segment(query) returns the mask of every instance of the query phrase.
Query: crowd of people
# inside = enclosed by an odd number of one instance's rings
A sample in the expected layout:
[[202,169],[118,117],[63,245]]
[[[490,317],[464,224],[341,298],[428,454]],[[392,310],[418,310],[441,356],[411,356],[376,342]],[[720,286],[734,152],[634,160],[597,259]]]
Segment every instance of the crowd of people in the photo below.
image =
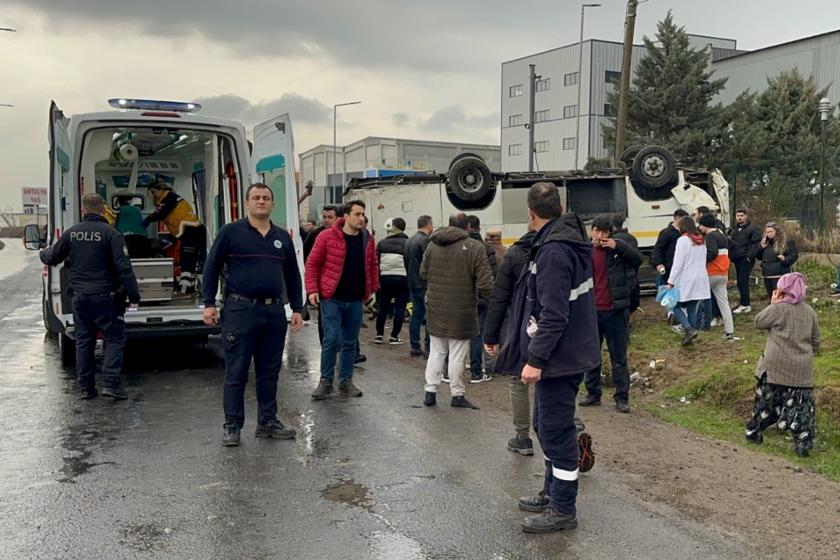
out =
[[[623,227],[623,217],[611,213],[594,217],[588,230],[576,214],[564,210],[557,187],[540,181],[527,191],[528,231],[508,249],[502,245],[500,231],[482,236],[480,219],[457,211],[437,230],[430,215],[419,216],[416,233],[409,239],[403,217],[390,218],[379,241],[370,230],[363,200],[322,208],[322,225],[304,225],[305,286],[302,282],[290,234],[270,221],[275,196],[268,186],[256,182],[245,193],[246,218],[223,226],[209,251],[203,273],[204,322],[220,326],[225,360],[223,446],[239,446],[245,420],[244,395],[250,364],[254,363],[257,406],[256,437],[291,439],[297,434],[278,419],[276,393],[287,330],[299,331],[307,303],[317,314],[321,346],[320,379],[310,398],[320,402],[332,396],[338,375],[338,396],[358,399],[364,392],[354,383],[354,366],[367,358],[360,353],[359,337],[366,305],[376,297],[375,344],[404,345],[401,335],[410,303],[408,357],[426,360],[422,403],[435,408],[442,382],[449,383],[450,406],[459,409],[478,409],[466,396],[467,385],[489,381],[492,373],[508,377],[515,434],[507,448],[521,455],[534,455],[532,429],[544,454],[545,474],[541,490],[519,501],[518,508],[534,514],[522,520],[525,532],[542,533],[577,527],[576,502],[579,475],[593,466],[591,439],[576,416],[576,408],[602,404],[602,346],[606,340],[616,411],[630,413],[630,315],[640,306],[639,268],[644,260],[636,239]],[[756,368],[757,387],[753,414],[747,425],[746,438],[759,444],[764,430],[774,424],[793,433],[797,453],[807,455],[815,438],[812,358],[820,343],[816,314],[805,302],[805,278],[790,271],[799,256],[795,243],[776,222],[767,223],[763,233],[750,223],[747,209],[739,209],[731,233],[703,206],[691,216],[681,209],[660,233],[651,256],[659,284],[680,292],[671,316],[684,345],[693,343],[701,331],[722,323],[725,340],[734,341],[733,314],[752,313],[749,285],[755,262],[759,260],[770,304],[754,318],[757,328],[769,331],[767,346]],[[46,265],[68,261],[76,325],[80,332],[102,330],[106,338],[105,389],[118,398],[124,334],[110,295],[123,287],[133,308],[140,299],[123,238],[103,219],[104,201],[96,194],[83,198],[84,221],[66,230],[57,244],[40,255]],[[77,368],[84,398],[93,397],[93,346],[81,348]],[[727,291],[730,265],[735,267],[740,303],[731,311]],[[217,294],[221,278],[225,281],[220,314]],[[284,303],[291,305],[291,322],[287,322]],[[535,387],[531,409],[529,386]],[[178,200],[162,205],[178,208]],[[586,394],[577,400],[581,384]]]

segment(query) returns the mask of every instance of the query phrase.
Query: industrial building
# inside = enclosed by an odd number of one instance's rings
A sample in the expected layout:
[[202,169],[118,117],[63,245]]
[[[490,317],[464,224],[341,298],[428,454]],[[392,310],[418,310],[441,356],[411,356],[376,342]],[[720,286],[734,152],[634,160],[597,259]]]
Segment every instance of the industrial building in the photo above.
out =
[[[615,117],[615,108],[608,103],[608,96],[620,83],[623,52],[623,43],[592,39],[582,43],[582,62],[579,69],[580,44],[576,43],[502,63],[501,77],[501,146],[503,171],[520,171],[528,169],[529,73],[529,65],[534,64],[538,77],[535,89],[535,123],[534,132],[535,170],[553,170],[582,168],[590,157],[605,158],[611,153],[602,138],[602,126]],[[736,40],[695,35],[689,35],[690,43],[695,48],[711,47],[713,60],[739,53]],[[631,66],[634,70],[645,51],[644,45],[633,45]],[[580,107],[578,107],[578,85],[580,85]],[[580,114],[580,133],[576,134]]]
[[349,178],[377,174],[391,174],[396,171],[415,172],[446,172],[452,159],[460,153],[471,152],[483,157],[491,170],[498,172],[501,168],[500,147],[496,145],[444,142],[378,137],[366,137],[353,143],[335,148],[331,145],[319,145],[300,154],[301,187],[309,182],[313,182],[313,195],[300,213],[315,218],[323,205],[340,203],[343,186]]

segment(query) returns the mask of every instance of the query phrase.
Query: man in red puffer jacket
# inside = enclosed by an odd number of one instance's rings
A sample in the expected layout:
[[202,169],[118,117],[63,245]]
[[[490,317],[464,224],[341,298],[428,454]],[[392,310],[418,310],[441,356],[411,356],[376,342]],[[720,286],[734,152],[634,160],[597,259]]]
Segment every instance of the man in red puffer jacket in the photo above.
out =
[[310,303],[319,306],[324,333],[321,355],[321,378],[318,386],[311,396],[313,400],[323,400],[332,393],[336,362],[336,355],[340,350],[339,377],[339,394],[344,397],[362,397],[362,392],[352,382],[354,360],[363,310],[363,304],[379,287],[379,272],[374,239],[365,228],[365,204],[361,201],[350,201],[345,207],[344,218],[337,220],[330,229],[324,231],[318,236],[306,262],[305,284]]

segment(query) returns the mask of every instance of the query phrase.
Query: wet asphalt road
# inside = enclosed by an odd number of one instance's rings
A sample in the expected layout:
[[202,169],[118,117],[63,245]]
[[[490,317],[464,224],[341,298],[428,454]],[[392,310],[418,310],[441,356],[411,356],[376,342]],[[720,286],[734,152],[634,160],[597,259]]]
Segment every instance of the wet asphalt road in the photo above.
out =
[[[319,558],[424,559],[457,558],[482,559],[647,559],[744,559],[756,557],[738,536],[691,521],[663,504],[643,502],[629,491],[626,474],[597,467],[581,480],[578,530],[567,534],[525,536],[521,531],[516,499],[540,488],[542,460],[511,455],[503,446],[511,430],[506,412],[487,405],[480,411],[451,409],[443,387],[436,410],[419,406],[423,391],[422,364],[406,358],[407,348],[365,348],[371,360],[355,377],[366,395],[361,399],[312,402],[308,396],[317,381],[319,351],[314,324],[290,338],[279,391],[282,421],[299,429],[296,441],[257,440],[253,437],[255,406],[251,383],[247,397],[248,419],[239,449],[220,446],[222,373],[218,346],[183,348],[149,341],[129,347],[125,380],[131,399],[122,403],[79,401],[71,373],[60,368],[55,341],[45,336],[41,320],[38,258],[11,241],[0,258],[0,559],[174,558],[251,559]],[[467,389],[479,405],[486,385]]]

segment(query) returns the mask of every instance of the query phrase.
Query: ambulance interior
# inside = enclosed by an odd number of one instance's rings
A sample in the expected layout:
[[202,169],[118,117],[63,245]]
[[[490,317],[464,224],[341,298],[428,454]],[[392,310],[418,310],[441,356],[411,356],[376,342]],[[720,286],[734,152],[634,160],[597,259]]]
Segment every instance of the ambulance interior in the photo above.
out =
[[206,130],[173,127],[116,127],[97,129],[86,134],[82,153],[79,184],[82,194],[97,192],[105,199],[109,222],[125,235],[129,252],[141,292],[142,306],[182,306],[195,307],[200,301],[200,280],[206,252],[200,256],[196,274],[198,282],[194,295],[182,297],[174,293],[179,271],[179,241],[162,222],[153,222],[144,230],[136,225],[141,217],[145,218],[156,210],[156,203],[148,187],[162,179],[173,191],[188,202],[207,231],[206,247],[210,247],[212,240],[223,225],[237,218],[239,183],[243,175],[237,157],[233,138]]

